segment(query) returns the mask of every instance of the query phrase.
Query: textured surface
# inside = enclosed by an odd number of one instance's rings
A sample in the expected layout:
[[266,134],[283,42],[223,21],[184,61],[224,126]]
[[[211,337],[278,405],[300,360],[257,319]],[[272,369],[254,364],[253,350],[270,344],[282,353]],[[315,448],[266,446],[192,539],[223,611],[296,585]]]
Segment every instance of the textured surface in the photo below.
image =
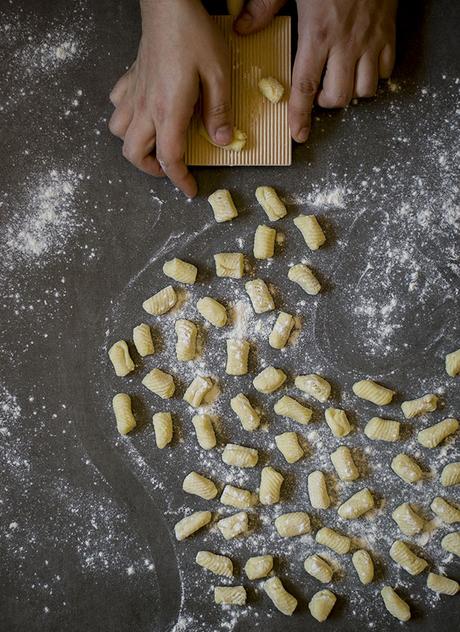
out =
[[[287,621],[241,573],[234,580],[248,589],[248,606],[223,610],[212,604],[212,585],[225,583],[196,566],[193,559],[200,548],[229,555],[240,571],[248,556],[274,552],[276,570],[299,601],[299,611],[289,621],[289,630],[395,630],[395,622],[384,610],[377,592],[383,580],[395,586],[411,606],[414,620],[407,629],[432,630],[454,631],[458,622],[458,597],[437,599],[423,587],[427,577],[409,578],[392,564],[387,551],[399,534],[388,513],[405,500],[423,506],[422,516],[441,487],[429,479],[420,487],[403,486],[389,470],[395,446],[370,445],[361,430],[376,408],[351,396],[351,383],[366,374],[399,391],[394,405],[380,412],[402,419],[399,403],[427,392],[442,391],[445,409],[425,418],[404,422],[404,449],[416,454],[415,431],[459,411],[458,382],[446,377],[442,357],[458,345],[458,95],[460,70],[453,54],[458,36],[458,11],[451,2],[405,2],[400,21],[400,46],[394,83],[383,86],[379,98],[336,112],[318,112],[310,143],[294,151],[291,169],[196,169],[201,197],[191,204],[168,184],[136,172],[120,155],[120,143],[107,134],[108,91],[135,54],[138,31],[136,2],[66,2],[26,0],[6,6],[0,18],[1,40],[7,62],[1,77],[1,249],[0,490],[1,627],[10,632],[89,631],[213,632],[281,629]],[[177,433],[172,449],[156,450],[150,418],[159,403],[139,383],[146,369],[141,364],[132,378],[115,378],[106,357],[107,344],[130,335],[138,322],[153,323],[154,341],[165,341],[144,365],[175,369],[181,393],[193,370],[167,366],[174,349],[171,318],[161,325],[142,311],[141,302],[163,284],[162,261],[174,254],[200,266],[196,297],[210,293],[225,302],[245,297],[242,282],[213,279],[212,253],[230,246],[251,253],[253,231],[266,218],[253,197],[259,184],[273,184],[288,201],[289,215],[276,226],[287,236],[272,265],[258,265],[258,275],[275,283],[277,306],[302,316],[303,328],[297,344],[281,355],[265,342],[270,315],[259,330],[249,308],[247,329],[255,347],[249,376],[237,379],[245,390],[263,358],[287,369],[291,395],[293,371],[322,373],[333,383],[333,406],[344,406],[355,429],[344,443],[356,449],[364,479],[332,490],[333,509],[312,512],[304,487],[308,472],[322,468],[333,479],[328,453],[337,447],[312,400],[316,412],[311,427],[295,426],[270,414],[275,395],[264,405],[269,432],[243,434],[228,406],[228,397],[238,391],[234,381],[221,399],[219,439],[261,448],[260,466],[270,463],[286,475],[285,502],[276,509],[264,508],[262,520],[251,539],[227,546],[214,530],[177,545],[171,530],[186,508],[207,509],[201,499],[186,498],[180,489],[184,475],[200,463],[200,473],[250,489],[257,487],[259,466],[241,476],[231,476],[217,456],[203,456],[192,437],[191,414],[178,399],[173,402]],[[375,551],[378,584],[361,587],[348,558],[330,557],[342,569],[330,587],[339,597],[328,622],[320,625],[309,616],[307,602],[321,586],[302,569],[304,558],[321,550],[309,539],[287,541],[277,537],[270,521],[276,512],[307,510],[314,531],[323,524],[356,535]],[[298,210],[317,213],[328,238],[328,247],[307,256],[324,283],[324,294],[308,298],[287,284],[285,273],[304,245],[291,219]],[[333,517],[340,502],[365,485],[385,507],[374,520],[345,527]],[[109,403],[122,383],[132,395],[139,428],[127,440],[118,438]],[[237,222],[216,226],[205,197],[217,188],[230,188],[240,214]],[[289,467],[273,447],[273,435],[293,429],[303,436],[308,457]],[[437,529],[423,548],[432,570],[459,579],[459,568],[439,547],[440,538],[452,528]],[[223,377],[226,332],[212,334],[203,368]],[[421,451],[417,458],[423,469],[438,472],[457,455],[451,442],[449,450]],[[458,491],[441,493],[458,503]]]
[[[276,18],[267,29],[250,38],[239,37],[232,30],[233,19],[229,16],[216,16],[216,20],[227,43],[231,61],[232,89],[232,102],[235,125],[247,135],[248,139],[242,152],[230,152],[211,145],[199,133],[199,117],[195,116],[189,129],[186,160],[189,165],[291,165],[291,145],[288,122],[288,100],[291,71],[291,35],[290,18],[286,16]],[[279,103],[273,104],[263,97],[258,88],[259,79],[267,77],[276,77],[285,88],[285,94]]]

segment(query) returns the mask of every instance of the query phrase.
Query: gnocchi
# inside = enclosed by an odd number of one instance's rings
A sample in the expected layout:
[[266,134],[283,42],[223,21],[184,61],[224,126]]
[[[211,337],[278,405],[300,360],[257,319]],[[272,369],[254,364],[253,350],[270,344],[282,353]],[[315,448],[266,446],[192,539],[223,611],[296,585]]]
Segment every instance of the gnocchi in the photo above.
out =
[[228,317],[226,308],[216,300],[210,297],[204,297],[199,299],[196,305],[198,311],[202,317],[216,327],[220,328],[226,326]]
[[145,301],[143,303],[142,307],[149,314],[158,316],[166,313],[174,307],[177,301],[177,296],[173,286],[167,286],[155,294]]
[[423,478],[423,472],[419,466],[411,457],[403,453],[401,453],[394,457],[391,463],[391,467],[396,474],[403,480],[408,483],[414,483]]
[[289,279],[299,285],[304,291],[306,293],[310,295],[317,295],[321,289],[321,284],[309,267],[304,264],[296,264],[289,269],[288,276]]
[[445,523],[452,524],[460,522],[460,509],[458,509],[441,497],[438,496],[434,498],[430,506],[431,510]]
[[409,503],[404,503],[395,508],[392,514],[392,518],[397,524],[400,530],[404,535],[413,536],[422,531],[424,527],[425,522],[414,510]]
[[401,408],[405,418],[412,418],[416,416],[435,411],[437,406],[438,398],[435,394],[427,394],[417,399],[405,401],[401,404]]
[[308,492],[311,505],[316,509],[327,509],[330,505],[330,499],[327,488],[325,476],[321,471],[313,471],[308,476]]
[[386,405],[392,402],[395,391],[385,387],[369,379],[365,379],[354,383],[352,389],[356,396],[360,398],[371,402],[379,406]]
[[331,581],[333,574],[333,570],[329,563],[322,558],[318,555],[314,554],[305,559],[304,564],[304,568],[306,572],[322,583],[328,583]]
[[273,310],[275,307],[272,296],[265,282],[261,279],[255,279],[250,281],[246,282],[245,287],[252,304],[254,311],[258,314]]
[[408,621],[411,617],[410,606],[396,593],[392,587],[388,586],[384,586],[380,592],[386,608],[391,615],[403,622]]
[[373,496],[367,487],[357,492],[339,506],[338,513],[341,518],[347,520],[353,520],[363,515],[374,508],[375,504]]
[[276,230],[265,225],[259,225],[256,230],[254,238],[253,254],[256,259],[263,260],[272,258],[274,254],[276,235]]
[[275,442],[278,449],[282,454],[287,462],[292,464],[298,461],[304,454],[303,450],[300,445],[296,432],[286,432],[279,435],[275,436]]
[[299,389],[311,396],[317,400],[323,403],[329,399],[331,392],[331,386],[329,382],[322,377],[316,374],[311,374],[307,375],[303,375],[295,377],[295,386]]
[[245,468],[250,468],[255,467],[258,461],[258,452],[256,449],[250,448],[235,444],[227,443],[222,454],[222,459],[225,464]]
[[213,211],[216,222],[220,223],[232,220],[233,219],[238,216],[238,213],[230,193],[227,189],[219,189],[214,192],[208,197],[208,201]]
[[325,242],[326,238],[322,229],[315,215],[304,215],[302,214],[294,219],[294,223],[301,233],[306,243],[310,250],[314,251],[320,248]]
[[295,324],[294,317],[285,312],[280,312],[269,336],[269,343],[272,348],[279,349],[283,349],[286,345],[288,341]]
[[163,273],[167,276],[175,280],[184,284],[193,284],[195,283],[198,271],[196,266],[177,258],[171,260],[164,263],[163,268]]
[[225,539],[229,540],[249,531],[249,523],[248,514],[245,512],[240,512],[222,519],[217,522],[217,527]]
[[459,424],[458,420],[453,418],[448,418],[440,422],[421,431],[417,435],[417,441],[423,446],[431,449],[436,447],[445,439],[450,435],[454,433],[458,430]]
[[269,555],[265,555],[261,556],[255,556],[248,559],[244,567],[244,570],[249,580],[253,580],[258,579],[265,577],[272,571],[273,567],[273,556]]
[[235,339],[227,339],[226,343],[227,349],[226,373],[229,375],[240,376],[247,374],[248,370],[248,362],[250,347],[249,342],[245,340]]
[[440,482],[444,487],[456,485],[460,483],[460,462],[454,462],[446,465],[442,470]]
[[188,387],[183,397],[183,398],[191,407],[198,408],[202,404],[203,400],[208,392],[212,389],[213,383],[210,378],[197,375],[193,380]]
[[112,402],[113,410],[115,415],[117,428],[118,432],[122,435],[126,435],[136,427],[136,421],[132,412],[131,397],[127,394],[123,393],[119,393],[114,396]]
[[253,386],[260,392],[267,394],[271,393],[279,388],[283,385],[287,378],[286,374],[280,369],[269,366],[262,370],[253,381]]
[[292,615],[297,606],[297,599],[292,595],[286,591],[280,579],[276,576],[267,580],[264,584],[264,590],[275,606],[279,611],[288,616]]
[[244,273],[244,257],[242,253],[219,253],[214,255],[215,267],[216,275],[219,277],[242,278]]
[[190,361],[195,359],[196,353],[197,329],[196,325],[191,321],[184,319],[180,319],[175,322],[175,329],[177,338],[176,347],[176,356],[179,361]]
[[202,567],[216,575],[223,576],[229,578],[233,577],[233,564],[231,559],[225,556],[215,554],[209,551],[198,551],[196,558],[196,563]]
[[196,472],[192,471],[184,478],[182,489],[187,493],[198,496],[206,500],[210,500],[216,497],[218,491],[216,486],[213,481],[201,475]]
[[269,466],[262,468],[259,492],[259,498],[262,505],[270,505],[278,503],[280,499],[281,488],[284,478],[278,471]]
[[352,560],[353,565],[358,575],[360,581],[364,586],[372,582],[374,577],[374,566],[373,561],[369,553],[366,550],[360,549],[353,553]]
[[293,537],[303,535],[309,533],[311,529],[310,524],[310,519],[307,513],[303,512],[292,512],[290,513],[282,514],[275,519],[275,526],[278,533],[281,537]]
[[214,600],[216,604],[235,605],[244,605],[246,602],[246,589],[242,586],[216,586],[214,589]]
[[120,377],[123,377],[134,370],[135,366],[130,354],[128,346],[124,340],[120,340],[112,345],[108,352],[109,358],[113,365],[116,375]]
[[210,450],[216,446],[216,437],[211,417],[206,414],[201,414],[199,415],[195,415],[192,419],[192,423],[194,427],[198,443],[200,447],[206,450]]
[[278,103],[282,99],[284,92],[284,88],[282,84],[275,78],[270,76],[271,77],[264,77],[259,80],[258,85],[260,91],[263,96],[269,101],[274,104]]
[[192,535],[197,531],[207,525],[211,521],[212,517],[211,512],[207,511],[197,511],[185,517],[178,522],[176,524],[174,528],[176,540],[181,541]]
[[153,369],[143,378],[142,383],[145,387],[163,399],[169,399],[174,395],[175,389],[175,385],[173,376],[159,369]]
[[341,438],[348,435],[351,431],[351,426],[345,411],[341,409],[331,408],[327,408],[325,411],[325,416],[326,422],[331,430],[334,436],[338,438]]
[[154,346],[153,342],[150,328],[148,324],[142,323],[133,329],[133,341],[137,351],[141,357],[143,357],[154,354]]
[[256,502],[254,494],[248,490],[240,488],[227,484],[225,486],[220,498],[220,502],[225,505],[240,509],[244,509],[252,507]]
[[286,215],[287,211],[285,206],[278,196],[274,188],[267,186],[261,186],[256,189],[255,195],[257,200],[267,215],[270,221],[277,221]]
[[346,446],[339,446],[330,456],[332,463],[340,479],[340,480],[350,482],[359,478],[359,473],[352,456],[350,449]]
[[317,543],[327,547],[339,554],[344,554],[349,552],[351,545],[351,541],[349,537],[341,534],[334,530],[327,527],[322,527],[316,534],[315,539]]
[[244,429],[248,431],[252,431],[258,428],[260,424],[260,416],[251,404],[246,396],[240,393],[231,399],[230,404],[232,409],[238,417]]
[[441,547],[448,552],[452,553],[460,558],[460,532],[454,532],[446,535],[441,541]]
[[369,439],[374,440],[379,440],[389,442],[393,442],[399,440],[400,422],[393,420],[388,420],[377,417],[373,417],[365,426],[364,432]]
[[305,425],[309,423],[313,412],[310,408],[304,406],[294,399],[289,396],[284,396],[277,401],[274,407],[274,412],[278,415],[287,417],[301,424]]
[[154,428],[155,436],[155,440],[158,448],[162,449],[172,441],[173,433],[173,426],[171,414],[168,412],[159,412],[153,415],[152,421]]
[[435,592],[452,596],[456,594],[459,591],[460,587],[458,582],[452,579],[446,577],[442,575],[436,574],[429,572],[427,579],[427,587]]
[[336,596],[330,590],[324,589],[314,594],[308,605],[311,614],[318,622],[324,622],[328,617],[336,601]]
[[418,557],[402,540],[396,540],[392,545],[390,549],[390,556],[394,561],[411,575],[419,575],[428,565],[425,559]]
[[446,371],[449,376],[454,377],[460,373],[460,349],[458,349],[446,355],[445,360],[445,367]]

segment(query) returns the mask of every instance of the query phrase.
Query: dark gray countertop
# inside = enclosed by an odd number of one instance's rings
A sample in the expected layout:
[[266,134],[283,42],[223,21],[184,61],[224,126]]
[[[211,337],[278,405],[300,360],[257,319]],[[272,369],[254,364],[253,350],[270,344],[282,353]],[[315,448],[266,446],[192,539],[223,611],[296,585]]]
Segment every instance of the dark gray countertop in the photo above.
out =
[[[378,98],[335,112],[318,112],[309,144],[295,148],[292,168],[196,170],[201,196],[190,204],[166,181],[155,181],[136,171],[121,157],[119,142],[107,133],[108,91],[135,53],[139,29],[136,2],[24,1],[4,4],[0,20],[0,47],[6,54],[0,79],[1,153],[0,192],[1,246],[0,491],[0,629],[7,631],[110,631],[294,630],[394,630],[397,623],[383,610],[378,593],[383,581],[397,586],[414,612],[407,629],[456,630],[458,597],[434,599],[424,586],[426,575],[412,579],[389,560],[387,551],[398,530],[387,514],[400,502],[413,501],[428,518],[430,498],[438,493],[459,502],[456,489],[442,490],[434,477],[416,488],[400,485],[389,469],[390,457],[402,448],[416,454],[423,468],[438,473],[444,464],[459,458],[453,441],[433,453],[416,447],[415,429],[459,413],[459,385],[444,372],[443,355],[460,346],[458,164],[460,67],[457,54],[459,11],[454,2],[402,2],[399,29],[399,54],[392,84],[383,86]],[[382,509],[373,520],[337,527],[366,540],[377,561],[377,583],[360,588],[349,560],[337,560],[342,570],[331,587],[339,598],[330,620],[320,626],[308,615],[307,602],[320,586],[301,569],[304,557],[316,548],[312,539],[280,542],[268,521],[282,509],[266,510],[252,537],[227,546],[213,530],[177,545],[170,533],[186,507],[203,508],[203,503],[185,497],[179,488],[184,474],[200,467],[221,482],[226,475],[217,456],[200,455],[190,430],[190,413],[177,398],[171,405],[177,422],[174,446],[159,453],[149,420],[158,403],[140,385],[143,363],[127,381],[116,379],[106,360],[106,345],[119,338],[130,338],[132,326],[146,319],[162,341],[158,354],[144,364],[176,370],[180,390],[195,369],[171,365],[170,320],[147,320],[140,302],[164,283],[160,268],[165,257],[178,256],[198,264],[200,276],[192,298],[208,292],[227,301],[245,300],[241,283],[213,279],[212,254],[228,248],[251,252],[253,230],[265,219],[253,196],[258,184],[273,184],[287,200],[290,215],[275,227],[287,236],[272,265],[258,265],[259,274],[274,283],[277,305],[302,316],[302,332],[296,344],[280,355],[268,349],[265,340],[270,318],[262,318],[260,330],[250,317],[248,337],[253,341],[252,370],[265,360],[283,366],[289,375],[317,371],[332,381],[334,405],[344,405],[359,430],[377,409],[351,396],[351,383],[366,374],[398,390],[395,405],[380,414],[401,419],[399,402],[436,389],[446,404],[435,415],[404,424],[402,446],[372,445],[355,431],[346,441],[355,451],[366,480],[347,488],[331,485],[334,503],[368,483]],[[305,490],[305,476],[316,467],[332,473],[328,455],[337,444],[317,412],[312,427],[297,429],[308,446],[307,458],[289,468],[272,448],[274,434],[292,427],[274,418],[264,398],[258,400],[267,412],[268,431],[246,436],[236,426],[228,406],[228,395],[250,387],[250,377],[227,383],[215,411],[221,417],[220,438],[261,448],[262,463],[270,461],[287,475],[284,510],[306,507],[314,526],[335,524],[331,512],[311,512]],[[298,614],[288,620],[273,609],[262,592],[238,575],[235,581],[248,587],[248,607],[223,611],[212,604],[211,585],[221,583],[194,566],[194,554],[204,546],[231,554],[239,570],[247,557],[262,550],[276,553],[278,573],[299,600]],[[308,257],[325,286],[319,298],[304,297],[285,280],[288,265],[306,256],[290,218],[299,210],[317,213],[328,236],[328,247]],[[109,404],[113,393],[125,389],[132,393],[140,426],[127,440],[118,438]],[[434,568],[460,580],[460,566],[439,549],[440,538],[453,527],[442,526],[415,544]],[[241,216],[227,226],[214,224],[206,198],[217,187],[231,189]],[[222,376],[224,357],[222,337],[208,331],[206,352],[197,369]],[[257,487],[258,471],[240,480],[242,486]],[[191,302],[184,313],[194,315]]]

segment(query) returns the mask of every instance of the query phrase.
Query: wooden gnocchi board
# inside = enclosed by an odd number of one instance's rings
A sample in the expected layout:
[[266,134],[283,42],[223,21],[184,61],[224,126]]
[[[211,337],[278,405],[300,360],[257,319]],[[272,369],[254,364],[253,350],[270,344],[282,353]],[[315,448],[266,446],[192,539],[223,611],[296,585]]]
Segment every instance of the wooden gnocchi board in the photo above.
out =
[[[195,113],[188,131],[185,163],[192,166],[235,166],[244,165],[249,166],[290,165],[292,161],[292,146],[288,122],[288,99],[291,76],[291,18],[287,16],[276,17],[269,26],[259,33],[249,36],[240,36],[232,31],[233,18],[229,16],[215,16],[215,20],[222,31],[230,52],[232,80],[232,102],[235,126],[248,134],[247,143],[241,152],[228,151],[210,144],[199,133],[200,115]],[[263,97],[258,88],[258,81],[265,76],[274,76],[285,86],[285,94],[279,103],[273,104]]]

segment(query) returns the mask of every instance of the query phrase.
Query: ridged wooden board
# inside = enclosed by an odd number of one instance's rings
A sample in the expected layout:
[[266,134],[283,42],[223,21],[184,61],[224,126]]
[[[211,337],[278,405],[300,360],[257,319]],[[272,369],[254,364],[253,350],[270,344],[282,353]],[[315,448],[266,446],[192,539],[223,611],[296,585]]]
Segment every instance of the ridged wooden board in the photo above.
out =
[[[291,141],[288,123],[288,99],[291,76],[291,17],[283,16],[275,18],[269,26],[261,32],[247,37],[239,36],[232,31],[233,18],[229,16],[215,16],[215,20],[222,31],[230,51],[232,74],[232,102],[235,126],[248,134],[247,144],[241,152],[227,151],[212,145],[199,134],[199,116],[195,115],[189,127],[185,160],[188,165],[202,166],[207,165],[221,166],[252,165],[290,165],[292,160],[291,153]],[[285,87],[285,93],[282,100],[277,104],[270,103],[258,90],[258,80],[268,76],[276,77]]]

